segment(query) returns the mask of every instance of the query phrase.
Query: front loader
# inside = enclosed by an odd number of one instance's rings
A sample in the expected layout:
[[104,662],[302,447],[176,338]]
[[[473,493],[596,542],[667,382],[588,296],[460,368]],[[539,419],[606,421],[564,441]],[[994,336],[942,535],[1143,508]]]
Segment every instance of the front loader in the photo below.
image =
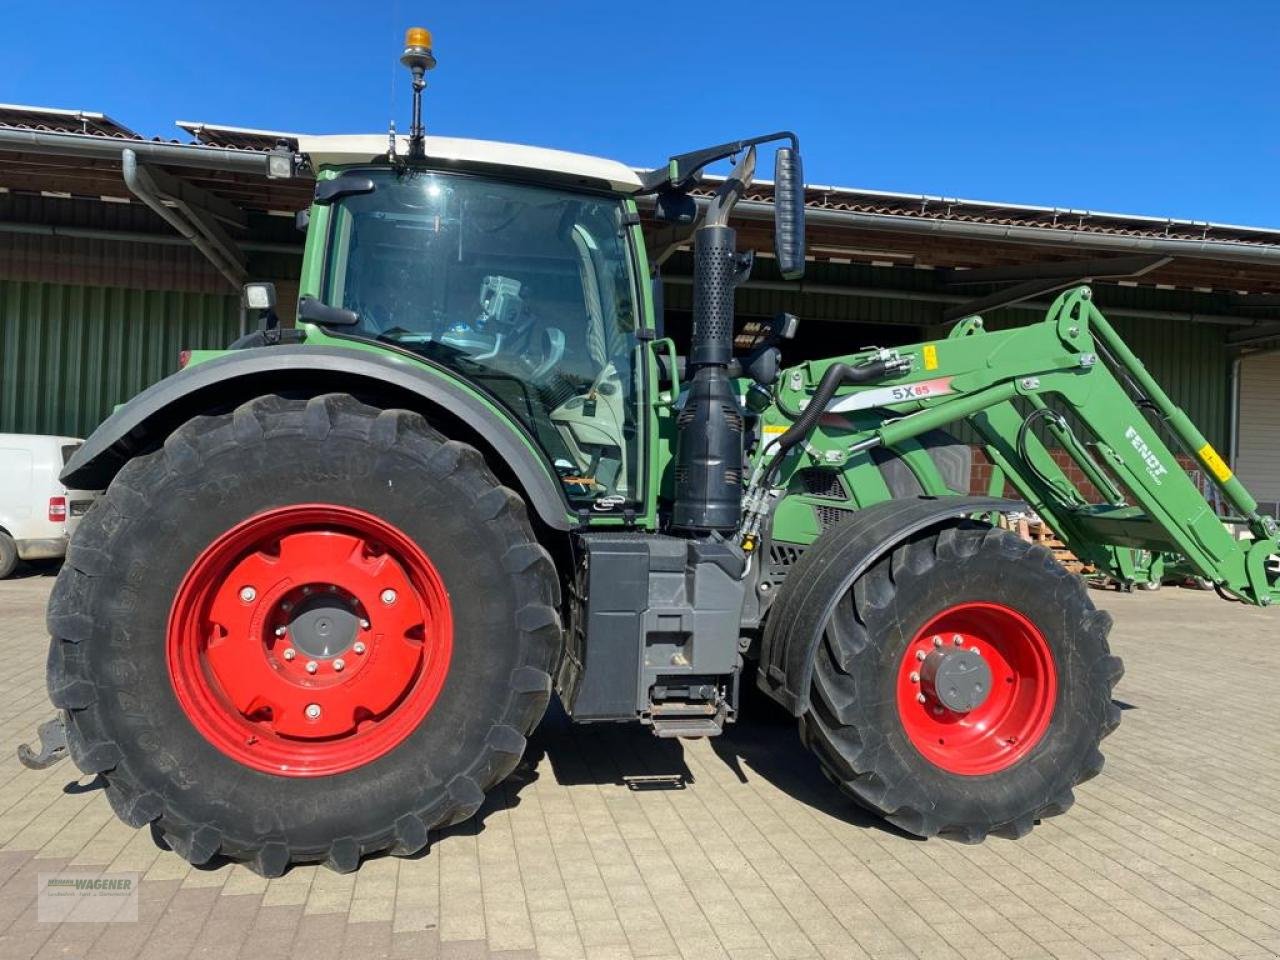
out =
[[[757,147],[774,144],[777,266],[791,280],[804,272],[803,186],[797,137],[783,132],[680,155],[646,174],[607,160],[520,146],[424,136],[419,113],[423,75],[435,62],[428,33],[413,29],[402,59],[415,74],[414,119],[410,137],[301,137],[294,163],[315,173],[295,325],[280,329],[269,285],[251,285],[246,300],[264,311],[264,329],[221,351],[193,353],[185,368],[122,406],[78,451],[63,474],[68,485],[108,490],[81,523],[50,601],[48,685],[76,765],[104,778],[112,809],[131,826],[148,825],[193,864],[228,857],[271,877],[302,861],[350,871],[369,853],[421,851],[432,829],[468,818],[519,759],[554,692],[575,722],[642,722],[660,737],[714,737],[735,720],[748,682],[791,711],[827,775],[858,802],[918,836],[1019,836],[1072,804],[1074,787],[1100,770],[1099,742],[1119,721],[1110,693],[1122,670],[1107,648],[1108,616],[1094,609],[1081,580],[997,524],[1001,514],[1033,508],[1086,560],[1126,582],[1149,579],[1155,564],[1180,563],[1231,598],[1265,606],[1278,594],[1275,529],[1202,436],[1143,369],[1081,287],[1063,292],[1042,322],[994,333],[970,316],[945,339],[784,366],[783,350],[796,318],[738,329],[733,291],[752,269],[731,227],[732,209],[753,178]],[[694,319],[687,355],[659,333],[651,261],[638,211],[643,203],[694,251]],[[1178,465],[1166,435],[1201,463],[1236,513],[1233,536]],[[969,495],[970,448],[947,431],[963,422],[979,436],[996,473],[987,495]],[[1053,460],[1050,443],[1074,457],[1104,501],[1091,504]],[[708,185],[699,172],[733,157],[733,173]]]

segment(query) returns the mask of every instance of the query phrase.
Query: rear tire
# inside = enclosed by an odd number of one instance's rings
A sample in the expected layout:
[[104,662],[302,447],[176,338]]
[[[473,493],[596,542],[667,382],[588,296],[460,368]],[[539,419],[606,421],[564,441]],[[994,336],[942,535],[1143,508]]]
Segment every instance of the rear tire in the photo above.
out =
[[16,570],[19,560],[15,541],[6,533],[0,530],[0,579],[5,579],[12,575]]
[[[1059,565],[1048,551],[987,525],[967,523],[918,535],[897,547],[859,578],[837,606],[817,651],[810,707],[800,723],[803,740],[817,755],[829,777],[858,802],[909,833],[979,842],[990,834],[1016,838],[1030,831],[1037,820],[1066,811],[1073,803],[1073,787],[1098,774],[1104,762],[1097,745],[1120,721],[1110,692],[1124,670],[1105,642],[1112,618],[1092,606],[1082,582]],[[990,705],[989,724],[966,725],[967,712],[950,712],[930,693],[917,692],[930,680],[922,660],[967,646],[979,650],[992,673],[988,697],[972,714]]]
[[[439,435],[417,413],[370,408],[343,394],[304,400],[262,396],[223,416],[198,418],[177,429],[160,450],[127,463],[77,532],[49,605],[48,691],[67,721],[69,752],[81,771],[104,776],[111,807],[132,827],[152,823],[169,846],[196,865],[220,855],[272,877],[298,862],[320,862],[345,873],[371,852],[411,854],[427,846],[429,829],[465,820],[478,810],[486,792],[515,768],[547,704],[561,640],[558,578],[549,554],[536,542],[519,495],[500,485],[474,448]],[[351,731],[308,739],[295,704],[242,707],[210,650],[249,634],[237,657],[269,656],[261,683],[279,695],[274,677],[319,661],[318,686],[299,670],[290,681],[306,702],[323,703],[326,722],[346,711]],[[346,638],[346,674],[330,652],[306,653],[300,611],[335,594],[355,611],[344,614],[360,649]],[[262,565],[296,563],[281,574],[210,576],[221,543],[270,519],[280,542],[237,554]],[[345,564],[358,562],[386,577],[421,553],[443,586],[445,598],[402,578],[398,598],[377,585],[345,595]],[[333,567],[336,581],[286,573],[310,569],[317,545],[377,529]],[[421,603],[422,622],[382,625],[392,604]],[[378,706],[364,706],[369,689],[375,664],[392,692]],[[244,601],[245,630],[224,632],[222,610]],[[386,663],[411,654],[418,664],[388,678]],[[285,552],[294,519],[304,556]],[[281,641],[271,618],[295,609]],[[258,724],[264,734],[233,740],[244,724]],[[191,590],[208,588],[206,605],[183,599]],[[433,690],[421,695],[430,663],[437,665]],[[192,708],[191,691],[206,693],[202,709]],[[264,612],[271,589],[277,613]],[[291,657],[280,644],[286,640],[299,648]],[[278,751],[260,762],[264,745]]]

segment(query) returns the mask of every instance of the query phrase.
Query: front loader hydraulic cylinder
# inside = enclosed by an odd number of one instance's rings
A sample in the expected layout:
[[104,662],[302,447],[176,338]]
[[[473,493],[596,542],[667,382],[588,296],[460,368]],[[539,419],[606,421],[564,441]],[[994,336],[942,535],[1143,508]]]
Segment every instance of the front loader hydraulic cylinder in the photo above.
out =
[[1012,399],[1018,393],[1014,381],[1006,381],[965,396],[884,424],[876,431],[883,445],[890,447],[931,430],[941,428],[996,404]]

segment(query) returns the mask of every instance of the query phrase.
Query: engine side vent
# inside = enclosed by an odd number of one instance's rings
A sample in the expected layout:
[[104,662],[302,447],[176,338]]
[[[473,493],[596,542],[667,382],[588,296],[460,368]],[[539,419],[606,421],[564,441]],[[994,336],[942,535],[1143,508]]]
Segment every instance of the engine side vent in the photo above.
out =
[[820,526],[824,531],[835,524],[839,523],[853,515],[855,511],[831,506],[815,506],[814,511]]
[[841,479],[840,475],[836,470],[810,467],[799,471],[799,476],[806,493],[812,496],[843,500],[848,500],[848,494]]
[[772,591],[779,587],[785,579],[790,569],[803,554],[806,548],[804,545],[787,543],[773,542],[769,545],[767,561],[761,575],[761,582],[769,585]]

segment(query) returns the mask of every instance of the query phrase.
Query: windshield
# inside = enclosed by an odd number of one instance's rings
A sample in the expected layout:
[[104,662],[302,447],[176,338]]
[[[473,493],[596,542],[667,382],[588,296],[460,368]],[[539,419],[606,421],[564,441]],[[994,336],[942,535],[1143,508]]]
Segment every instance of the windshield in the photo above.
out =
[[334,206],[322,299],[357,312],[360,320],[354,334],[397,345],[451,369],[482,387],[522,420],[549,455],[572,502],[607,510],[638,499],[640,435],[635,291],[622,202],[615,198],[432,172],[398,173],[388,170],[375,173],[376,191],[347,197]]

